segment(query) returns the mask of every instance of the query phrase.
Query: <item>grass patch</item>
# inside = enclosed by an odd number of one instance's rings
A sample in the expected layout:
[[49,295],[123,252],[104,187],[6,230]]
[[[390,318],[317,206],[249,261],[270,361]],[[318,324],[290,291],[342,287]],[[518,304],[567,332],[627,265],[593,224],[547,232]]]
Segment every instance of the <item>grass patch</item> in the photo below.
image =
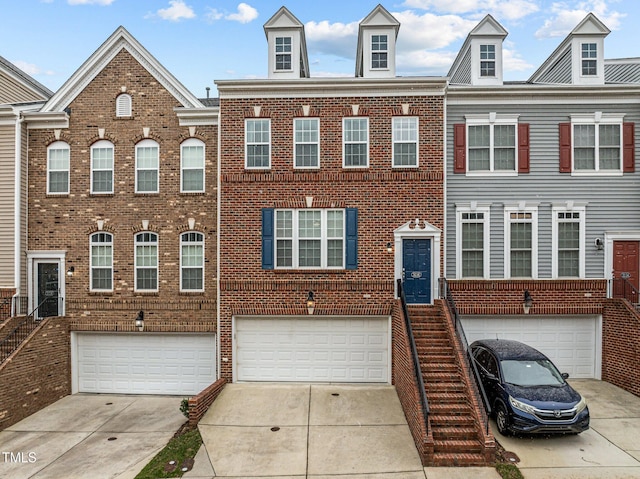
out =
[[502,479],[525,479],[521,472],[516,465],[503,463],[496,464],[496,469]]
[[[197,427],[185,432],[179,431],[169,442],[144,468],[134,479],[146,479],[167,478],[182,477],[183,473],[181,469],[185,460],[193,459],[202,444],[202,439]],[[175,467],[173,470],[169,464],[170,461],[175,461]]]

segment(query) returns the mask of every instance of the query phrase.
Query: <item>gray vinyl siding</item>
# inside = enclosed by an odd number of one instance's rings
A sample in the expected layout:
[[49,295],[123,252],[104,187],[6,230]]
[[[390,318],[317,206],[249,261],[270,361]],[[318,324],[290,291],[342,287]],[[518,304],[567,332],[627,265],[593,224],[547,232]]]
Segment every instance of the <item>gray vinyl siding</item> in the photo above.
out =
[[471,49],[469,48],[465,54],[458,68],[452,77],[450,81],[453,84],[464,84],[471,85]]
[[[618,104],[589,106],[589,101],[587,97],[581,105],[533,104],[523,99],[522,104],[528,103],[524,109],[516,105],[490,106],[463,106],[450,103],[447,110],[447,176],[446,277],[456,278],[456,203],[467,203],[474,200],[481,204],[490,204],[490,277],[504,278],[504,205],[513,205],[520,201],[538,204],[538,279],[552,278],[552,207],[570,201],[586,203],[585,240],[585,274],[587,278],[605,278],[604,253],[593,246],[596,237],[603,238],[604,232],[640,230],[640,174],[638,140],[640,133],[640,112],[636,104]],[[559,122],[570,122],[570,115],[576,113],[592,114],[596,111],[625,114],[624,122],[636,122],[636,172],[613,177],[600,176],[574,177],[569,173],[559,173]],[[453,124],[465,122],[464,114],[488,114],[490,110],[499,114],[519,114],[519,122],[530,124],[530,172],[509,177],[474,177],[453,173]]]
[[536,80],[536,83],[559,84],[568,84],[572,83],[572,67],[571,48],[568,49],[553,67],[550,68],[546,73]]
[[10,77],[10,76],[0,70],[0,104],[7,103],[16,103],[32,101],[40,101],[44,99],[43,95],[38,95],[24,85]]
[[15,173],[14,169],[15,161],[15,125],[0,125],[0,288],[14,288],[14,226],[15,222],[14,213],[14,179]]

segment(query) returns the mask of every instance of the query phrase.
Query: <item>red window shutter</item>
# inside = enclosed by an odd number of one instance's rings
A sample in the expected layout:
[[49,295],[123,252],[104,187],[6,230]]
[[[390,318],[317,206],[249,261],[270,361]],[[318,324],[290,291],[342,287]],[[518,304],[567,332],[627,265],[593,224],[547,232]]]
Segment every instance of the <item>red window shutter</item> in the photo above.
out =
[[562,173],[571,173],[571,156],[572,151],[571,138],[571,123],[559,123],[559,155],[560,153],[559,170]]
[[466,124],[454,124],[454,173],[466,173]]
[[518,124],[518,173],[530,173],[530,141],[529,137],[530,125],[525,123],[521,124]]
[[623,124],[623,172],[635,172],[635,124],[627,122]]

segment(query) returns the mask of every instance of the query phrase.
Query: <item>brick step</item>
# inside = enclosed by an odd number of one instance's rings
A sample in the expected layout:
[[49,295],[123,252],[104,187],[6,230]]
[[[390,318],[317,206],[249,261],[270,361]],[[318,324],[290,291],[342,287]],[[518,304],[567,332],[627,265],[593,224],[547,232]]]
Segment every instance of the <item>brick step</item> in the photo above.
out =
[[467,453],[472,454],[481,453],[483,449],[483,445],[477,440],[471,439],[465,440],[438,440],[434,441],[434,452],[455,453]]
[[451,374],[457,374],[459,371],[458,366],[453,362],[448,363],[440,361],[434,361],[420,357],[420,365],[423,373],[439,372]]
[[454,363],[456,359],[452,353],[443,353],[441,350],[439,354],[437,354],[437,348],[447,348],[444,346],[433,346],[435,347],[427,348],[423,347],[418,349],[418,356],[422,359],[423,356],[426,362],[431,362]]
[[442,382],[446,383],[459,382],[464,388],[464,384],[461,380],[460,375],[456,373],[452,374],[446,372],[436,371],[423,371],[423,378],[426,383],[433,383]]
[[475,421],[473,417],[469,415],[446,415],[430,414],[429,417],[433,428],[438,427],[469,427],[467,428],[475,427]]
[[453,348],[444,346],[426,346],[422,345],[420,346],[416,345],[419,356],[421,354],[435,356],[448,356],[453,357]]
[[477,430],[472,427],[457,427],[441,426],[437,427],[432,424],[432,433],[434,441],[449,440],[471,440],[477,438]]
[[435,340],[442,340],[449,341],[449,337],[448,332],[444,330],[426,329],[421,329],[417,330],[413,330],[414,337],[417,342],[429,342]]
[[470,415],[474,414],[471,408],[466,402],[460,403],[435,403],[429,402],[430,413],[439,416],[449,416]]
[[455,467],[486,466],[487,464],[483,454],[452,453],[447,453],[439,452],[434,454],[430,465],[432,466],[447,467]]
[[425,386],[428,398],[431,393],[465,393],[465,387],[463,383],[459,382],[436,382],[430,383],[425,380]]
[[467,395],[462,392],[435,392],[427,394],[428,399],[430,404],[441,404],[452,403],[467,402]]

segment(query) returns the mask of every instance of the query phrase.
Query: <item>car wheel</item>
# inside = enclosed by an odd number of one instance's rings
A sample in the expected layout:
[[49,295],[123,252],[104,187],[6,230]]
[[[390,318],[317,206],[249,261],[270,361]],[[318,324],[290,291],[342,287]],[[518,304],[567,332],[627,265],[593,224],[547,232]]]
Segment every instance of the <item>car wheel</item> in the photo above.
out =
[[509,428],[509,418],[505,408],[501,403],[496,406],[496,422],[497,428],[499,433],[505,436],[511,435],[511,432]]

